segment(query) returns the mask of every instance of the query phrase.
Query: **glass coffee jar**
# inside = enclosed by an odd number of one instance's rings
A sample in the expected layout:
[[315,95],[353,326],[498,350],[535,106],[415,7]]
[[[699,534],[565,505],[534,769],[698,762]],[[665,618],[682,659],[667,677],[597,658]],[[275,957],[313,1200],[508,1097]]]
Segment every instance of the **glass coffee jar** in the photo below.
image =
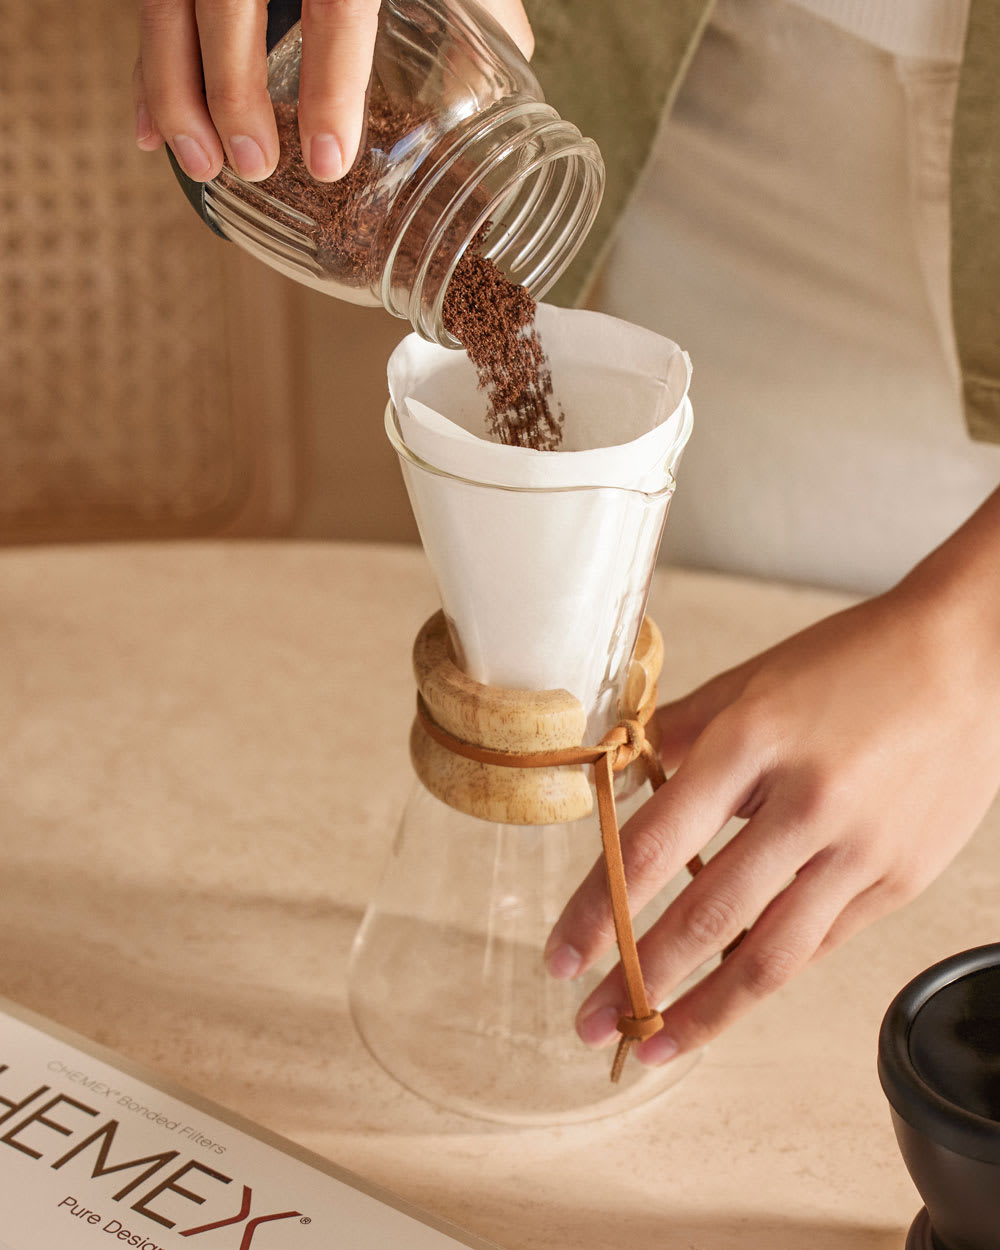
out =
[[555,282],[574,256],[596,216],[603,188],[603,163],[596,144],[545,104],[541,88],[519,50],[494,20],[470,0],[383,0],[369,88],[366,126],[355,167],[337,183],[314,182],[303,164],[296,126],[302,30],[296,22],[270,51],[268,84],[283,150],[276,174],[261,183],[244,182],[227,168],[207,184],[192,183],[174,166],[189,198],[212,229],[293,279],[352,303],[384,307],[427,339],[448,346],[457,345],[442,323],[443,295],[458,259],[470,243],[499,266],[506,277],[538,298]]

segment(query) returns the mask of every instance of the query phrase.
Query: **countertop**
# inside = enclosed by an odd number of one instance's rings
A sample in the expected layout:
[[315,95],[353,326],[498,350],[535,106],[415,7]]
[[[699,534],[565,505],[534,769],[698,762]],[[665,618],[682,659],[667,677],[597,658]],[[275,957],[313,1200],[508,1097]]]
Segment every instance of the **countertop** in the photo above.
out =
[[[438,605],[428,568],[417,548],[370,545],[220,542],[9,549],[0,555],[0,993],[76,1030],[511,1250],[799,1250],[900,1250],[919,1201],[899,1157],[874,1065],[878,1023],[895,992],[918,971],[950,953],[996,939],[1000,813],[996,806],[971,844],[925,894],[814,966],[714,1043],[694,1071],[657,1101],[617,1118],[558,1128],[505,1128],[441,1111],[399,1087],[371,1059],[353,1031],[344,996],[347,953],[411,785],[406,743],[413,701],[410,650],[416,630]],[[678,693],[841,605],[847,596],[690,571],[660,570],[649,603],[666,637],[665,695]]]

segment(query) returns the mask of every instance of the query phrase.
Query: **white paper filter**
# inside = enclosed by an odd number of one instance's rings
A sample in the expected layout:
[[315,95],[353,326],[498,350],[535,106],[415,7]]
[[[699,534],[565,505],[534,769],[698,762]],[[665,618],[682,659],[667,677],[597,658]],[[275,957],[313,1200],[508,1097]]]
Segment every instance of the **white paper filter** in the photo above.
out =
[[562,449],[548,453],[498,444],[487,435],[485,395],[477,389],[476,371],[464,353],[432,345],[414,334],[404,339],[389,358],[388,381],[398,428],[389,434],[400,443],[404,475],[423,543],[467,673],[476,681],[521,689],[566,688],[589,709],[598,710],[634,642],[680,455],[691,431],[690,360],[675,343],[640,327],[597,313],[539,305],[536,323],[552,368],[554,393],[550,402],[564,413]]

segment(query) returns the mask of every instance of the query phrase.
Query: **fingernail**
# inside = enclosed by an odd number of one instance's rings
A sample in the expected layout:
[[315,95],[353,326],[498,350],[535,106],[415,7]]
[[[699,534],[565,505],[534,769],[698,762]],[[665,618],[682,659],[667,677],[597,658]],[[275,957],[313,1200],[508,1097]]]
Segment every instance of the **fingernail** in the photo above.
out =
[[208,177],[212,168],[212,163],[206,151],[198,141],[186,135],[176,135],[171,142],[171,146],[179,162],[186,172],[194,179],[204,179]]
[[576,976],[582,967],[582,957],[579,951],[567,944],[559,944],[552,951],[545,954],[545,963],[548,973],[556,979],[570,979]]
[[657,1066],[666,1063],[678,1053],[679,1047],[677,1042],[661,1030],[637,1048],[635,1053],[639,1061],[646,1066]]
[[136,141],[140,143],[147,141],[152,137],[153,127],[151,116],[145,104],[141,102],[136,105]]
[[310,143],[308,165],[310,171],[314,178],[325,181],[336,180],[341,174],[343,166],[343,158],[339,141],[331,134],[320,134],[313,137]]
[[582,1041],[589,1046],[602,1046],[617,1034],[617,1024],[621,1011],[616,1006],[606,1006],[580,1017],[577,1022],[577,1032]]
[[261,146],[251,136],[235,135],[230,138],[229,149],[237,172],[243,179],[252,180],[264,178],[268,172],[268,164]]

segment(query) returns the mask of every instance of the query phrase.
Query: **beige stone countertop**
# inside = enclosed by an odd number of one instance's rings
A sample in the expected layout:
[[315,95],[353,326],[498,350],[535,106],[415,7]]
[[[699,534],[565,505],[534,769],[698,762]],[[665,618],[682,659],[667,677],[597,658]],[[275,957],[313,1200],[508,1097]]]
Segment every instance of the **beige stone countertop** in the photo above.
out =
[[[411,785],[406,743],[414,696],[408,658],[414,634],[438,603],[427,567],[418,549],[367,545],[222,543],[9,549],[0,558],[0,993],[93,1038],[511,1250],[898,1250],[919,1204],[897,1152],[874,1064],[878,1025],[893,994],[918,971],[952,952],[996,939],[1000,814],[995,808],[971,845],[924,895],[813,967],[718,1040],[692,1074],[658,1100],[618,1118],[559,1128],[504,1128],[439,1110],[398,1087],[369,1057],[353,1030],[344,998],[347,951]],[[677,693],[848,601],[841,595],[684,571],[659,571],[650,605],[667,638],[666,693]]]

